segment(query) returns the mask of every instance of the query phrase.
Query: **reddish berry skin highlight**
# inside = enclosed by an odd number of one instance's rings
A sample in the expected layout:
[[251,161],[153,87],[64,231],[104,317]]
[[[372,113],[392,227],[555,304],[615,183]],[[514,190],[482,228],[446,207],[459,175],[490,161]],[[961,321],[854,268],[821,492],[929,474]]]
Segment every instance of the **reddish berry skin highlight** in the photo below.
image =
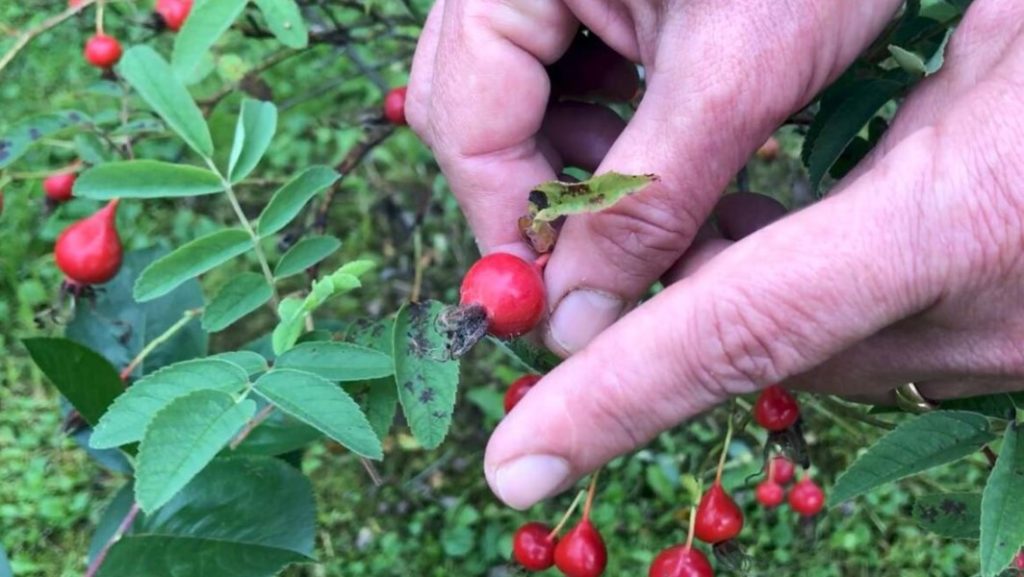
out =
[[118,40],[108,35],[98,33],[89,39],[85,45],[84,52],[85,59],[93,66],[103,69],[108,69],[114,66],[121,58],[123,51],[121,45]]
[[823,490],[812,480],[808,477],[800,481],[791,489],[789,497],[789,503],[792,509],[801,515],[807,517],[813,516],[817,514],[823,509],[825,501],[825,496]]
[[785,499],[785,490],[781,485],[774,481],[770,480],[766,480],[758,485],[755,492],[755,497],[760,504],[767,508],[774,508],[781,504]]
[[386,95],[384,101],[384,117],[392,124],[398,126],[403,126],[407,125],[405,113],[405,108],[407,89],[406,85],[390,90]]
[[780,455],[773,458],[771,465],[772,470],[771,479],[780,484],[784,485],[793,480],[795,471],[795,466],[787,457]]
[[157,0],[155,10],[169,30],[175,31],[179,31],[184,24],[192,8],[193,0]]
[[488,332],[499,338],[511,338],[529,332],[541,321],[545,308],[545,295],[542,277],[536,266],[508,253],[493,253],[482,258],[471,267],[462,282],[460,304],[464,306],[479,305],[485,310],[488,322]]
[[1014,559],[1014,564],[1015,568],[1021,571],[1024,571],[1024,550],[1018,552]]
[[742,511],[725,491],[720,482],[716,481],[702,497],[697,509],[694,534],[697,539],[710,544],[716,544],[728,541],[738,536],[742,529],[744,522]]
[[648,577],[714,577],[714,572],[707,558],[698,550],[681,545],[677,545],[664,550],[655,558],[649,569]]
[[43,187],[46,197],[54,202],[61,203],[70,200],[72,197],[74,183],[77,175],[73,172],[67,172],[65,173],[59,173],[48,176],[43,182]]
[[607,563],[607,554],[605,545],[599,532],[588,519],[584,519],[564,536],[555,548],[555,564],[566,577],[598,577],[603,573]]
[[558,541],[557,537],[550,536],[551,528],[541,523],[532,522],[524,525],[515,532],[513,543],[513,553],[516,560],[522,567],[532,571],[540,571],[553,567],[555,550]]
[[506,392],[504,399],[504,405],[505,413],[508,414],[525,396],[541,378],[539,375],[525,375],[512,383]]
[[116,210],[119,199],[114,199],[106,206],[92,215],[69,226],[57,239],[54,252],[57,265],[70,281],[84,285],[101,284],[110,280],[118,273],[122,260],[122,246],[115,226]]
[[777,432],[786,430],[793,426],[799,418],[800,414],[799,406],[791,394],[777,384],[765,389],[760,395],[755,403],[754,412],[755,419],[761,426],[770,431]]

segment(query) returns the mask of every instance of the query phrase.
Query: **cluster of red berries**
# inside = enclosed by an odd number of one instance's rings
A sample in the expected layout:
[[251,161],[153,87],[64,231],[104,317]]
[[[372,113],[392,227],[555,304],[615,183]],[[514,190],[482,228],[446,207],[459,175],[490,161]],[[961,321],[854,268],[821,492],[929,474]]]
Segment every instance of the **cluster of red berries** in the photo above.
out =
[[[122,45],[114,36],[108,35],[99,27],[95,34],[87,40],[83,50],[84,57],[89,64],[104,70],[109,70],[119,61],[123,53]],[[192,8],[193,0],[157,0],[155,7],[155,12],[164,26],[173,31],[179,31],[184,24]],[[74,9],[80,4],[80,0],[69,0],[69,6]]]

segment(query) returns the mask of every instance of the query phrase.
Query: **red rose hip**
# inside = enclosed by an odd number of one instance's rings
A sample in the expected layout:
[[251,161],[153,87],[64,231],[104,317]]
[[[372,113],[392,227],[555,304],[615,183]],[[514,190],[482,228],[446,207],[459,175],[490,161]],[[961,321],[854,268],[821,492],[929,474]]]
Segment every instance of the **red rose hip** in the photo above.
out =
[[405,113],[405,105],[406,101],[407,87],[403,86],[392,89],[386,94],[383,105],[385,118],[392,124],[398,126],[403,126],[407,124]]
[[504,408],[507,415],[525,396],[529,391],[542,378],[538,375],[525,375],[512,383],[506,392],[504,399]]
[[825,498],[823,490],[812,480],[808,476],[795,485],[790,491],[789,502],[791,508],[802,516],[809,517],[816,515],[824,508]]
[[108,69],[114,66],[120,59],[123,51],[121,45],[118,40],[104,34],[98,33],[89,39],[85,45],[84,52],[85,59],[93,66],[103,69]]
[[110,280],[118,273],[122,260],[122,246],[115,226],[116,210],[119,201],[115,198],[106,206],[92,215],[69,226],[57,239],[54,251],[57,265],[70,281],[83,285],[101,284]]
[[781,485],[771,480],[766,480],[758,485],[755,492],[755,497],[760,504],[767,508],[774,508],[781,504],[785,499],[785,490]]
[[780,455],[773,458],[770,465],[771,469],[770,479],[782,485],[787,484],[794,479],[795,466],[787,457]]
[[566,577],[598,577],[603,573],[607,563],[607,554],[605,545],[599,532],[588,519],[584,518],[560,540],[555,549],[555,564]]
[[799,418],[800,414],[799,406],[791,394],[778,385],[773,385],[762,391],[755,404],[754,411],[755,420],[763,427],[772,432],[778,432],[786,430],[793,426]]
[[554,565],[554,559],[555,549],[558,542],[557,537],[551,536],[551,529],[546,525],[535,522],[531,522],[524,525],[515,532],[513,543],[513,553],[516,560],[522,567],[532,571],[540,571],[549,568]]
[[49,175],[43,182],[43,187],[46,197],[50,200],[56,203],[62,203],[72,199],[73,187],[77,175],[73,172],[67,172]]
[[488,332],[499,338],[511,338],[529,332],[541,321],[545,307],[545,296],[543,282],[538,267],[514,255],[506,253],[493,253],[480,259],[470,268],[462,282],[460,304],[464,307],[478,305],[484,309],[488,324]]
[[155,11],[160,17],[168,29],[175,31],[179,31],[184,24],[192,8],[193,0],[157,0],[155,7]]
[[709,561],[700,551],[684,545],[678,545],[664,550],[655,558],[650,567],[648,577],[713,577],[714,573]]
[[716,544],[728,541],[738,536],[742,529],[744,522],[743,513],[717,480],[706,493],[702,496],[696,512],[694,536],[700,540],[710,544]]

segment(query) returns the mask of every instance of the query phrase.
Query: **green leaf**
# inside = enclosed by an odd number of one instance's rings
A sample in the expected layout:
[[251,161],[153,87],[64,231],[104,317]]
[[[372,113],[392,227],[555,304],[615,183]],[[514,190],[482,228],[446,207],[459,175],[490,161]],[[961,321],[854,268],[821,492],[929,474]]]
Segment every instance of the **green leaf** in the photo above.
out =
[[308,44],[308,31],[299,8],[294,0],[254,0],[255,4],[259,7],[270,30],[281,43],[290,48],[297,49],[304,49]]
[[995,466],[990,475],[983,493],[981,508],[980,551],[982,575],[986,577],[996,575],[1007,567],[1024,542],[1024,475],[1024,430],[1014,421],[1006,430],[1005,439]]
[[0,137],[0,169],[5,168],[23,156],[31,147],[42,139],[56,135],[66,130],[83,126],[91,126],[93,122],[89,116],[79,111],[71,110],[50,113],[30,118],[17,123]]
[[[201,112],[188,91],[163,58],[147,45],[138,45],[129,49],[122,58],[118,67],[119,72],[144,100],[191,148],[204,157],[212,157],[213,145],[209,131]],[[185,32],[205,6],[222,4],[223,0],[211,0],[197,6],[188,19],[184,28],[177,38],[177,43],[181,43]],[[244,0],[230,0],[241,2],[244,6]]]
[[383,455],[380,442],[358,406],[341,387],[312,373],[291,369],[274,369],[256,381],[253,389],[283,411],[314,427],[347,448],[362,456],[373,459],[380,459]]
[[246,272],[234,276],[221,290],[205,308],[202,321],[203,328],[211,334],[223,330],[232,324],[260,307],[272,298],[273,291],[263,276],[256,273]]
[[0,546],[0,577],[14,577],[14,574],[5,550],[1,544]]
[[75,135],[74,140],[75,148],[76,152],[81,160],[88,164],[98,165],[111,161],[111,155],[101,139],[95,134],[91,132],[82,132]]
[[934,411],[905,422],[883,437],[856,460],[837,480],[830,497],[831,504],[835,505],[862,495],[880,486],[960,459],[977,451],[994,438],[987,419],[978,414],[954,411]]
[[202,390],[177,398],[155,415],[147,427],[138,451],[135,492],[137,502],[143,511],[151,514],[165,504],[202,470],[254,415],[256,408],[255,402],[247,399],[236,403],[232,395],[220,391]]
[[945,410],[955,410],[979,413],[986,416],[1005,420],[1013,418],[1016,412],[1017,406],[1012,395],[1002,393],[998,394],[947,400],[941,402],[941,408]]
[[322,440],[325,436],[320,431],[281,411],[273,411],[268,418],[250,432],[241,445],[234,450],[234,454],[253,454],[271,456],[283,455],[307,447],[315,442]]
[[978,540],[980,527],[982,495],[978,493],[944,493],[926,495],[917,499],[914,504],[913,517],[920,526],[928,531],[947,538]]
[[810,148],[806,155],[808,169],[812,187],[817,191],[825,175],[850,143],[870,120],[888,102],[899,95],[906,87],[905,82],[877,77],[859,81],[856,85],[849,87],[843,97],[836,99],[834,106],[827,108],[823,105],[809,130],[816,135],[812,140],[809,135],[804,145]]
[[272,347],[275,354],[279,355],[293,346],[301,334],[304,327],[303,300],[295,297],[287,297],[281,301],[278,310],[278,314],[281,320],[275,328],[272,334]]
[[300,240],[283,255],[275,267],[274,274],[275,278],[281,279],[300,273],[328,257],[340,248],[342,242],[333,236],[311,236]]
[[895,45],[889,45],[888,50],[896,62],[903,70],[916,76],[924,77],[927,73],[927,68],[923,58],[918,54]]
[[[386,437],[394,421],[399,401],[395,378],[372,379],[364,383],[365,393],[362,402],[368,421],[379,438]],[[393,319],[370,321],[361,318],[353,324],[347,338],[356,344],[379,351],[391,358]]]
[[172,57],[173,74],[182,81],[189,79],[194,75],[204,56],[211,48],[220,36],[229,29],[247,4],[247,0],[207,0],[203,2],[197,2],[175,39]]
[[97,424],[106,410],[125,389],[116,369],[100,355],[88,348],[70,340],[55,338],[30,338],[23,341],[34,362],[91,426]]
[[223,191],[223,186],[218,176],[212,172],[195,166],[148,160],[133,160],[129,161],[112,162],[93,167],[79,175],[74,186],[74,194],[79,197],[106,200],[116,198],[164,198],[194,196],[214,193]]
[[537,211],[533,217],[535,221],[551,222],[563,216],[599,211],[611,207],[621,199],[643,189],[658,178],[654,175],[626,175],[613,172],[608,172],[580,182],[563,182],[555,181],[543,183],[535,188],[530,195],[531,207]]
[[217,458],[157,513],[137,518],[132,532],[112,546],[98,577],[273,577],[287,564],[312,560],[315,526],[315,504],[310,483],[299,470],[278,459],[255,456]]
[[158,120],[150,118],[138,118],[130,121],[116,128],[110,135],[115,136],[133,135],[145,133],[160,133],[165,131],[165,127],[163,123]]
[[384,353],[368,348],[348,343],[338,342],[306,342],[298,345],[280,355],[274,366],[278,368],[290,368],[310,372],[330,381],[355,381],[386,377],[394,374],[394,366],[391,357]]
[[276,130],[277,120],[277,109],[272,103],[251,99],[245,99],[242,104],[229,164],[229,178],[232,183],[238,182],[245,178],[256,166],[267,150]]
[[488,339],[520,366],[529,372],[544,374],[554,369],[562,360],[546,349],[537,346],[525,339],[504,340],[489,336]]
[[206,272],[251,249],[253,245],[251,237],[245,231],[238,229],[224,229],[194,240],[178,248],[171,253],[155,261],[143,271],[137,280],[134,289],[134,297],[141,302],[151,300],[169,292],[182,283]]
[[284,228],[316,194],[330,186],[340,178],[339,174],[328,166],[314,166],[307,169],[295,177],[274,193],[270,201],[263,211],[259,218],[257,228],[261,237],[266,237]]
[[116,533],[121,523],[128,513],[134,503],[133,485],[130,481],[119,490],[104,511],[93,533],[88,552],[88,561],[91,563],[107,543]]
[[230,362],[238,366],[247,372],[249,376],[263,372],[269,369],[266,359],[257,353],[250,351],[246,351],[242,350],[222,353],[208,357],[208,359],[221,360]]
[[224,360],[211,358],[185,361],[171,365],[141,379],[125,391],[111,406],[99,421],[91,440],[93,448],[112,448],[141,440],[145,430],[156,414],[178,398],[198,391],[211,390],[227,394],[240,392],[248,383],[248,373],[240,366]]
[[926,77],[936,73],[941,69],[945,62],[945,52],[950,39],[955,31],[954,27],[948,28],[942,41],[934,53],[930,56],[925,64]]
[[445,358],[447,339],[438,329],[437,318],[446,307],[435,300],[422,303],[411,303],[402,307],[395,321],[393,336],[393,350],[396,380],[401,404],[405,415],[414,436],[426,449],[433,449],[440,445],[448,432],[454,407],[459,377],[459,362]]

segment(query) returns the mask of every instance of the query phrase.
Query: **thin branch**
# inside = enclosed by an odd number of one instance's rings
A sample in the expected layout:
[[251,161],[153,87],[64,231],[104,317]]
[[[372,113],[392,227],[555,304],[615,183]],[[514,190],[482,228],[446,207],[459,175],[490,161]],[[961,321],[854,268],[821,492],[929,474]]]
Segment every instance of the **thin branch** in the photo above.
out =
[[0,74],[4,69],[15,58],[17,54],[27,46],[30,42],[43,33],[55,27],[81,11],[88,6],[93,4],[98,0],[84,0],[79,4],[71,6],[64,11],[45,20],[37,26],[28,30],[21,35],[14,44],[0,59]]
[[120,372],[120,377],[124,382],[129,378],[134,371],[145,359],[152,352],[171,338],[182,329],[194,318],[203,312],[201,308],[187,310],[183,315],[182,318],[160,335],[148,343],[124,369]]
[[302,52],[298,50],[287,49],[276,52],[250,70],[238,82],[228,83],[211,96],[202,100],[198,103],[201,109],[207,114],[222,100],[236,90],[248,79],[254,78],[273,67]]
[[94,577],[98,572],[105,560],[107,554],[112,546],[128,531],[135,520],[140,510],[137,503],[133,502],[131,507],[126,515],[122,520],[116,531],[104,545],[100,552],[96,556],[93,561],[88,567],[83,577]]
[[354,145],[340,162],[336,165],[335,169],[342,177],[325,193],[324,197],[317,210],[314,222],[314,228],[319,235],[326,232],[329,209],[346,176],[378,145],[394,132],[394,126],[383,124],[374,124],[368,126],[363,139]]
[[235,450],[250,435],[253,430],[269,418],[275,409],[274,405],[268,404],[255,415],[234,438],[229,445],[230,449]]

